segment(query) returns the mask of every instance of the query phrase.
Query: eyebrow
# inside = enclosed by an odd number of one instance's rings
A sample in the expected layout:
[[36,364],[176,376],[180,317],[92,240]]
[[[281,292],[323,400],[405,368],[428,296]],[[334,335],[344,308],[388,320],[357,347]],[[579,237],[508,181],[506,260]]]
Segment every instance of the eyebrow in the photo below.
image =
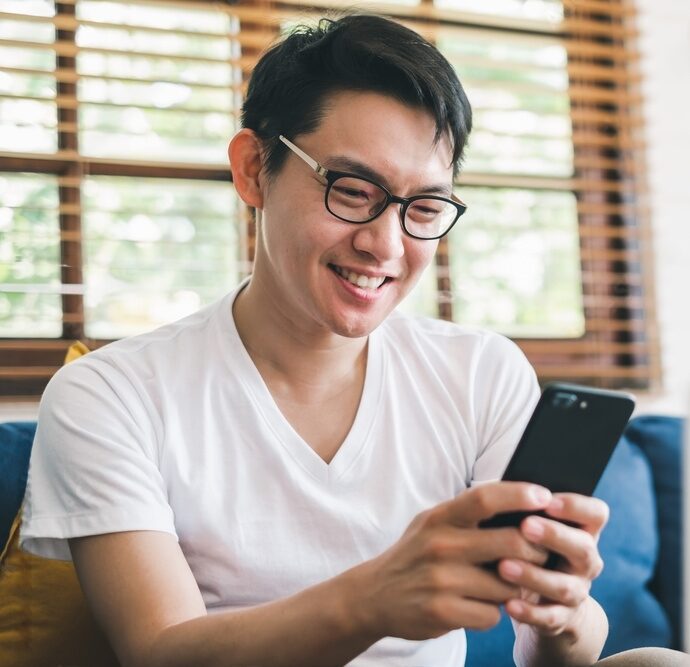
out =
[[[333,167],[324,164],[324,167],[330,171],[342,171],[352,173],[353,175],[362,176],[377,183],[384,185],[387,189],[391,190],[390,184],[385,176],[361,162],[345,156],[334,156],[328,159],[329,165],[333,165]],[[425,194],[434,194],[449,197],[452,195],[452,186],[444,184],[434,184],[415,189],[417,192]]]

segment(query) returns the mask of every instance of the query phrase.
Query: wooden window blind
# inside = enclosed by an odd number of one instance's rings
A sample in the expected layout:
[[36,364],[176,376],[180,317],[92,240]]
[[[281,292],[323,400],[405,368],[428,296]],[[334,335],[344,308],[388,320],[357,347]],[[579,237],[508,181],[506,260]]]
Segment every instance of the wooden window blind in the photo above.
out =
[[[91,0],[1,0],[0,13],[0,398],[35,399],[60,364],[66,347],[77,338],[92,346],[177,318],[222,294],[251,270],[254,236],[251,216],[234,197],[224,150],[237,125],[243,90],[257,56],[285,29],[344,7],[335,1],[222,2]],[[475,109],[475,128],[456,192],[471,206],[403,307],[411,311],[495,328],[514,338],[535,365],[541,380],[568,379],[601,386],[647,388],[659,380],[644,176],[641,104],[634,7],[629,0],[504,0],[492,4],[469,0],[405,1],[358,5],[363,9],[391,16],[432,40],[456,67]]]

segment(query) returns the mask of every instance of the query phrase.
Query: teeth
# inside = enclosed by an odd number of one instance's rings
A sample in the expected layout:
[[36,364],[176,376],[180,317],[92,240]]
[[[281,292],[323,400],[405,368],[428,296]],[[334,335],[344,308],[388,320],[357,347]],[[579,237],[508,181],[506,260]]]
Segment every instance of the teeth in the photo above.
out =
[[371,277],[353,272],[347,272],[336,265],[335,268],[336,272],[351,283],[363,289],[376,289],[381,286],[385,279],[385,277]]

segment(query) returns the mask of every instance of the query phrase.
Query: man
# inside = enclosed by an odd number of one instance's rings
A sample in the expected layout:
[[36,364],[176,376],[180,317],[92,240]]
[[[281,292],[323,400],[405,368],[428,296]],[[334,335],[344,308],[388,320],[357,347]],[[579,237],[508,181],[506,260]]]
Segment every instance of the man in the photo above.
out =
[[[256,259],[252,277],[219,302],[182,321],[100,350],[58,372],[43,398],[31,468],[23,537],[24,547],[50,556],[73,558],[85,594],[124,665],[292,665],[408,665],[442,667],[464,664],[464,628],[488,628],[497,622],[502,604],[516,623],[516,659],[520,665],[589,665],[597,659],[608,631],[604,613],[587,591],[602,565],[595,543],[608,515],[604,504],[591,498],[552,494],[531,484],[490,482],[500,476],[539,395],[533,371],[514,345],[500,336],[437,321],[413,320],[392,313],[432,259],[439,238],[449,232],[466,207],[451,190],[471,125],[470,106],[450,65],[429,43],[399,25],[376,17],[352,16],[293,33],[264,56],[251,79],[241,129],[228,147],[234,185],[240,197],[257,211]],[[478,529],[478,521],[507,510],[538,510],[583,526],[578,530],[548,518],[529,517],[519,529]],[[560,554],[567,564],[558,572],[542,569],[548,550]]]

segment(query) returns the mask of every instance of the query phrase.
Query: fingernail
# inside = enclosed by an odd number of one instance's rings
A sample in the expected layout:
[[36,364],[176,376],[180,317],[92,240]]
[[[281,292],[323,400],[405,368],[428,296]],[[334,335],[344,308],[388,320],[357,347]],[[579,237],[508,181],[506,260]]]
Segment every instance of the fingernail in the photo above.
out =
[[544,528],[542,524],[538,519],[529,518],[524,521],[523,526],[523,531],[529,538],[538,539],[544,536]]
[[537,486],[532,486],[530,489],[530,494],[535,502],[541,505],[548,504],[552,497],[551,492],[547,489],[543,487]]
[[509,579],[516,579],[523,573],[523,568],[517,563],[513,561],[505,561],[502,563],[501,570],[502,574]]
[[525,605],[521,601],[517,600],[511,600],[509,603],[509,607],[510,607],[508,611],[513,614],[522,615],[525,610]]

